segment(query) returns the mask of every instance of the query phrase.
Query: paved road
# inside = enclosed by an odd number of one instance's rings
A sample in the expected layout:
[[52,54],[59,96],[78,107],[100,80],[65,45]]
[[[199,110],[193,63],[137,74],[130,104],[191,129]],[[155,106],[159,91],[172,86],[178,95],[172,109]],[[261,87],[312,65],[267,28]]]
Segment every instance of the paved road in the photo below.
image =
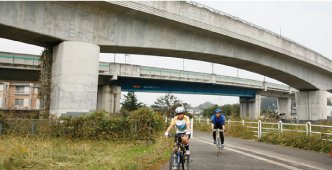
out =
[[[190,140],[190,144],[191,158],[190,169],[193,170],[224,169],[231,170],[235,169],[238,170],[260,170],[264,169],[282,170],[287,169],[324,170],[322,169],[332,170],[332,158],[329,157],[329,154],[323,154],[311,151],[302,150],[288,147],[279,146],[253,141],[229,137],[225,137],[225,148],[217,158],[216,153],[216,148],[213,144],[212,135],[208,133],[194,131],[194,138]],[[159,170],[168,170],[169,164],[167,164]]]

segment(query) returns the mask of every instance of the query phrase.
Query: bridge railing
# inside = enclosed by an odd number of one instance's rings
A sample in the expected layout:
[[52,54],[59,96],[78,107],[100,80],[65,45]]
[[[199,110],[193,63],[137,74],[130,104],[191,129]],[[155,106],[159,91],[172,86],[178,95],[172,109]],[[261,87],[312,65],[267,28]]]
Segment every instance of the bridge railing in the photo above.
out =
[[40,56],[35,55],[23,54],[14,53],[0,52],[0,64],[10,66],[10,65],[21,66],[37,67],[39,64],[40,60]]

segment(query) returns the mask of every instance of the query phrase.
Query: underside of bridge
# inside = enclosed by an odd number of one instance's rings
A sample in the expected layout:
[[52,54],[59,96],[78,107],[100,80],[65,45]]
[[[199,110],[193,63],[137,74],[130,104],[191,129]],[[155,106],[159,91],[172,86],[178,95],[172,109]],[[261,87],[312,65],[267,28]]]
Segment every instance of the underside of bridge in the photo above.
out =
[[[96,110],[98,75],[98,57],[100,52],[154,55],[183,58],[223,64],[265,75],[294,87],[300,91],[298,96],[302,96],[307,90],[307,102],[303,102],[303,110],[307,109],[307,114],[312,114],[312,108],[306,106],[318,101],[323,101],[326,91],[332,92],[332,62],[320,55],[295,43],[227,16],[221,15],[185,2],[108,2],[104,1],[88,2],[74,2],[38,1],[10,2],[0,1],[0,37],[36,45],[55,48],[52,80],[53,86],[51,109],[53,113],[72,110],[83,111]],[[318,115],[324,115],[323,103],[319,102]],[[81,72],[74,70],[69,66],[77,64]],[[89,101],[81,100],[88,97]],[[308,91],[316,92],[311,94]]]

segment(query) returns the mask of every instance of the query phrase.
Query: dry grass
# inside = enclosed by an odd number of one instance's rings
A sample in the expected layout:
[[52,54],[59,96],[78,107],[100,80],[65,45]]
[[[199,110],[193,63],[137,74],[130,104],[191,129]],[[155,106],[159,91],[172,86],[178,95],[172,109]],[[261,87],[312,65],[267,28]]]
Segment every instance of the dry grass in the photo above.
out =
[[56,138],[44,139],[30,136],[24,137],[17,137],[12,135],[0,136],[0,169],[21,169],[25,168],[34,169],[127,169],[153,169],[153,165],[158,164],[167,160],[171,151],[172,140],[165,140],[162,134],[155,140],[153,144],[146,145],[135,143],[123,143],[119,144],[114,142],[104,141],[94,141],[90,140],[76,141],[60,138]]

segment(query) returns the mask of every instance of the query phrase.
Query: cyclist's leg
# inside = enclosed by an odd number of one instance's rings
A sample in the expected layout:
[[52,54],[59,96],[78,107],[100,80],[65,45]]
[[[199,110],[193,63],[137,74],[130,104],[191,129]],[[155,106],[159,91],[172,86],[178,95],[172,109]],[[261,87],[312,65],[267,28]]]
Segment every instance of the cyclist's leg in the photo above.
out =
[[181,138],[182,142],[184,145],[187,151],[186,154],[190,155],[188,154],[190,154],[189,147],[189,141],[190,135],[186,135]]
[[[213,134],[212,135],[215,142],[216,140],[216,131],[213,131]],[[216,129],[216,126],[213,128]]]
[[[222,144],[224,144],[224,137],[223,132],[220,132],[221,145]],[[218,128],[221,129],[222,129],[222,125],[218,125]]]
[[176,138],[174,138],[174,146],[175,150],[179,149],[177,147]]
[[221,144],[224,144],[224,136],[223,132],[220,132],[221,142]]

